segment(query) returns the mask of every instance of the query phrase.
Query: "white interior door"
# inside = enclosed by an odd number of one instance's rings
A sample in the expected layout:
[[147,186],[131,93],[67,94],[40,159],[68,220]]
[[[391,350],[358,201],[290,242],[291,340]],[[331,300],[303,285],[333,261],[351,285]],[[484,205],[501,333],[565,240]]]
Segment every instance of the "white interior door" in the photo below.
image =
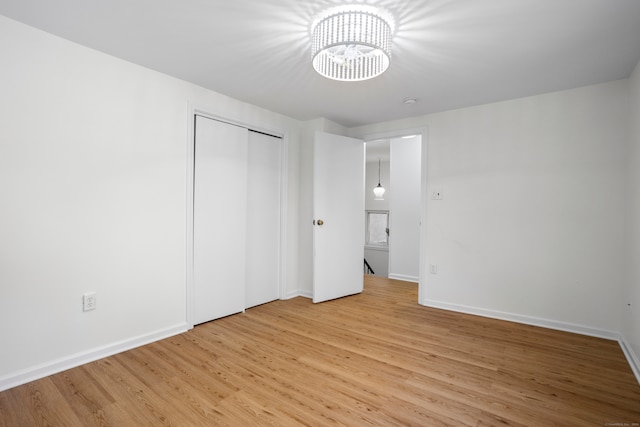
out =
[[193,248],[194,254],[193,287],[193,323],[198,324],[243,311],[245,302],[247,203],[247,179],[248,133],[247,129],[196,115],[195,134],[194,188],[194,227]]
[[281,159],[281,139],[271,136],[255,132],[249,132],[247,199],[247,264],[246,287],[246,308],[269,302],[279,298],[280,238],[280,229],[281,187],[280,183]]
[[364,231],[364,143],[360,140],[316,131],[314,142],[314,261],[313,303],[316,303],[362,292],[363,287]]

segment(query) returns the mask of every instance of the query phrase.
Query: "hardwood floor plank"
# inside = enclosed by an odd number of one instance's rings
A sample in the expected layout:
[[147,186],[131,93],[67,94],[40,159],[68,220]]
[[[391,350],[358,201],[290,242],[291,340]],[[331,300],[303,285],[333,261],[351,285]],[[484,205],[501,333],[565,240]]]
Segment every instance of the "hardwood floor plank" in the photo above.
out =
[[640,388],[617,342],[419,306],[416,284],[366,276],[364,293],[316,305],[301,297],[254,307],[245,312],[201,325],[188,332],[70,370],[0,393],[0,426],[135,426],[180,425],[234,426],[243,425],[288,426],[454,426],[602,426],[608,423],[640,423]]
[[[8,403],[2,417],[1,424],[9,426],[33,426],[82,425],[82,421],[78,418],[73,410],[69,410],[68,406],[67,395],[63,395],[56,387],[50,377],[41,380],[32,382],[17,388],[17,393],[5,400],[3,395],[2,400]],[[4,413],[10,415],[5,420]]]

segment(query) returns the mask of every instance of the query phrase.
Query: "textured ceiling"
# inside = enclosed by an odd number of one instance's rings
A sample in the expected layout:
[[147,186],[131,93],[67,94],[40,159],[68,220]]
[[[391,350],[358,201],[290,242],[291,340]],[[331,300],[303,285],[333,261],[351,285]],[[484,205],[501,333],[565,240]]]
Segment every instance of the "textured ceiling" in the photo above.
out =
[[[380,77],[364,82],[348,83],[329,80],[316,74],[310,63],[310,23],[321,11],[345,2],[323,0],[0,0],[0,14],[95,49],[194,83],[232,97],[302,120],[324,117],[349,127],[576,87],[628,77],[640,58],[640,0],[388,0],[351,2],[384,7],[396,20],[391,68]],[[406,105],[401,101],[408,97],[418,98],[416,105]]]

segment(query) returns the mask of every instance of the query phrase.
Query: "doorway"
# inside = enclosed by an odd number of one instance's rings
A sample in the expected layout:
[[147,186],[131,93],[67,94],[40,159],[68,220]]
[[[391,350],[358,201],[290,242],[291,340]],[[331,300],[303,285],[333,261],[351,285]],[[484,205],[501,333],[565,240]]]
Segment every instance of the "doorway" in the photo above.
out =
[[[418,134],[367,142],[366,146],[367,154],[366,188],[365,193],[366,208],[365,217],[366,236],[365,241],[365,259],[375,275],[406,281],[419,283],[420,267],[421,173],[421,163],[422,137]],[[385,189],[384,194],[380,197],[380,187]],[[378,195],[374,194],[373,189],[377,189]]]
[[[427,171],[428,159],[428,150],[427,127],[416,127],[368,134],[366,133],[353,135],[363,139],[366,143],[388,139],[399,138],[404,136],[415,135],[420,136],[420,198],[419,244],[418,253],[419,266],[418,285],[418,303],[423,304],[425,289],[429,278],[427,274],[426,248],[427,242],[426,223],[427,225],[426,217],[428,198],[427,199],[428,177]],[[373,191],[369,189],[366,191]]]
[[[367,142],[365,147],[366,153],[365,182],[365,213],[364,217],[365,225],[365,273],[376,276],[389,277],[389,268],[390,206],[389,199],[391,194],[390,169],[390,139]],[[372,191],[379,186],[385,190],[380,198]]]

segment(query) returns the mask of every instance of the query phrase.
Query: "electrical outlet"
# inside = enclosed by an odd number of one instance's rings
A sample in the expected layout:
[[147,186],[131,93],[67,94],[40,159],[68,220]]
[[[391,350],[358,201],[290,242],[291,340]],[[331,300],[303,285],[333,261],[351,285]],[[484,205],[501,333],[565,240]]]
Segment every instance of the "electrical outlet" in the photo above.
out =
[[85,293],[83,296],[83,311],[88,311],[95,310],[96,308],[96,294],[95,292],[91,292],[89,293]]
[[430,274],[437,274],[437,264],[430,264],[429,266],[429,270]]

